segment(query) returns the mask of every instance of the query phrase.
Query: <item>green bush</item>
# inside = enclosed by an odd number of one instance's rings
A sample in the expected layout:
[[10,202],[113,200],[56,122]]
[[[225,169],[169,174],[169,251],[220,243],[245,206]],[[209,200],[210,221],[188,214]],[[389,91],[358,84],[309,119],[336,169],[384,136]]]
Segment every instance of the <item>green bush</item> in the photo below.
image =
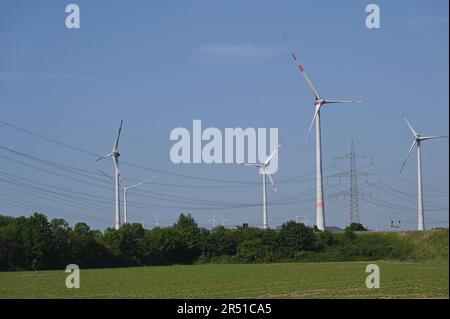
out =
[[352,223],[346,227],[346,231],[348,229],[354,231],[354,232],[357,231],[367,231],[367,227],[366,229],[361,223]]
[[126,224],[118,230],[109,228],[103,232],[92,230],[86,223],[78,223],[72,228],[63,219],[55,219],[48,221],[45,215],[37,213],[29,217],[0,217],[0,270],[53,269],[60,269],[73,262],[83,268],[204,263],[243,263],[340,261],[369,260],[403,260],[440,262],[448,260],[449,235],[448,229],[420,232],[354,232],[355,227],[348,227],[344,233],[315,232],[313,228],[291,221],[285,223],[278,229],[269,229],[263,230],[251,227],[230,229],[218,227],[210,231],[199,227],[191,215],[181,214],[177,222],[171,227],[144,229],[141,224]]

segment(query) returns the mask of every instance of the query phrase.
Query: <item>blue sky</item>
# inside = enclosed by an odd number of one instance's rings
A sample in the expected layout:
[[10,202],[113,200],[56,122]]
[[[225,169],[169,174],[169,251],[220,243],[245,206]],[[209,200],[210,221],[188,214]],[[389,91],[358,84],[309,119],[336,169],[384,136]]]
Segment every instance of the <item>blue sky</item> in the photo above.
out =
[[[205,127],[268,127],[277,127],[284,144],[279,156],[279,169],[273,178],[280,183],[278,196],[269,192],[269,214],[273,227],[295,217],[313,223],[315,219],[315,164],[314,133],[306,146],[302,146],[313,114],[312,95],[292,62],[291,51],[297,54],[320,93],[326,98],[354,98],[367,100],[367,104],[326,106],[322,113],[322,136],[325,176],[332,175],[348,168],[349,162],[333,159],[349,152],[352,137],[358,153],[373,157],[373,166],[368,158],[359,159],[358,165],[371,176],[358,180],[365,195],[361,200],[360,220],[373,229],[388,229],[391,220],[401,220],[403,228],[416,229],[416,157],[411,157],[402,175],[397,174],[411,142],[410,132],[398,113],[402,109],[417,130],[426,135],[448,135],[448,123],[448,1],[377,1],[381,11],[381,29],[365,28],[367,1],[98,1],[16,1],[0,2],[0,90],[1,120],[32,132],[96,154],[110,152],[119,119],[124,118],[124,135],[120,145],[123,177],[129,183],[157,175],[156,181],[130,193],[130,220],[151,226],[155,215],[165,224],[172,224],[180,212],[190,212],[203,226],[209,226],[213,212],[230,226],[247,222],[258,227],[261,222],[261,177],[254,171],[228,165],[174,165],[169,159],[170,131],[177,127],[191,128],[193,119],[200,119]],[[82,220],[100,229],[112,226],[114,218],[112,185],[97,172],[98,168],[112,174],[113,165],[108,161],[95,163],[95,157],[51,142],[4,124],[0,125],[0,145],[9,150],[0,149],[0,213],[16,216],[42,210],[50,217],[64,217],[72,223]],[[423,155],[426,219],[430,226],[448,226],[448,139],[424,142]],[[346,226],[348,199],[332,196],[348,187],[347,179],[327,178],[325,189],[327,225]],[[81,7],[81,29],[65,28],[65,6],[73,2]],[[54,162],[50,165],[15,154],[11,150]],[[64,164],[80,172],[57,169],[57,164]],[[158,173],[126,163],[164,171]],[[38,192],[29,186],[40,182]]]

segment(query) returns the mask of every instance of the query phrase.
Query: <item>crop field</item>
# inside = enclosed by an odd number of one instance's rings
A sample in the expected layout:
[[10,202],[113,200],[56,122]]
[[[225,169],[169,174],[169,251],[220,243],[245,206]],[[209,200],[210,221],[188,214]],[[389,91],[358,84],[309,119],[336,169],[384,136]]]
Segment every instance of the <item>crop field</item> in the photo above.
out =
[[[65,285],[66,274],[64,270],[49,271],[0,272],[0,298],[445,298],[449,298],[448,281],[448,263],[379,262],[284,263],[274,264],[215,264],[105,269],[80,269],[80,289],[68,289]],[[380,289],[368,289],[365,284],[367,274],[365,270],[369,263],[376,263],[380,269]]]

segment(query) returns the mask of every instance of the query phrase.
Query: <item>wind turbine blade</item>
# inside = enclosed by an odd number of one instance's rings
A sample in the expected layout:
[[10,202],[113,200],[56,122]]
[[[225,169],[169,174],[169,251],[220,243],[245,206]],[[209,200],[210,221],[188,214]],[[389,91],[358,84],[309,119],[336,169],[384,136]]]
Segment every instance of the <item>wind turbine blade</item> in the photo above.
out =
[[112,156],[114,154],[110,153],[108,154],[107,154],[103,156],[99,157],[101,158],[96,159],[96,161],[99,161],[105,158],[108,158]]
[[365,103],[365,101],[361,100],[325,100],[324,104],[341,103]]
[[303,67],[299,62],[296,57],[295,54],[292,54],[292,56],[298,68],[303,75],[308,85],[312,91],[316,99],[320,99],[320,97],[317,91],[306,73]]
[[409,157],[412,150],[416,144],[417,143],[415,139],[413,142],[413,143],[410,148],[402,164],[402,166],[400,170],[400,174],[401,173]]
[[267,166],[276,153],[277,153],[278,149],[278,147],[276,150],[272,152],[272,153],[267,159],[264,163],[264,166]]
[[272,177],[270,173],[269,175],[265,169],[265,172],[267,176],[268,176],[272,186],[274,192],[277,193],[278,191],[278,190],[275,183],[274,182],[273,178]]
[[142,181],[133,185],[129,186],[128,185],[128,189],[136,187],[145,183],[155,178],[156,177],[151,177],[153,178],[149,178]]
[[120,136],[123,122],[123,119],[121,119],[120,124],[116,137],[114,145],[113,150],[117,150]]
[[264,166],[267,166],[273,157],[279,150],[282,146],[282,143],[279,143],[277,149],[275,149],[272,153],[267,159],[264,163]]
[[311,131],[313,126],[318,114],[320,110],[320,106],[316,106],[316,109],[312,120],[308,130],[308,135]]
[[235,164],[240,165],[242,167],[253,167],[260,168],[264,166],[261,164],[243,163],[239,163],[235,162]]
[[307,135],[305,138],[304,145],[306,145],[308,143],[309,137],[311,133],[312,128],[321,106],[320,105],[316,105],[316,109],[312,120],[308,130]]
[[404,113],[402,112],[401,111],[401,115],[404,120],[410,129],[414,137],[416,137],[418,135],[416,131],[415,131],[410,123],[407,119]]
[[419,140],[426,140],[433,139],[444,138],[448,138],[448,136],[424,136],[419,138],[421,139]]

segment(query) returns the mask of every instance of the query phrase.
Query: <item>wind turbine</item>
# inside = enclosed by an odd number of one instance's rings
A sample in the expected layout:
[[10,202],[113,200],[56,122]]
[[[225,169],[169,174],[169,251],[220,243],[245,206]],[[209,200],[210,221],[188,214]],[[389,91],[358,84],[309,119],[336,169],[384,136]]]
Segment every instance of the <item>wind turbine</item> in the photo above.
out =
[[324,231],[325,229],[325,215],[324,206],[323,185],[322,164],[321,141],[320,114],[321,107],[326,104],[349,103],[364,103],[360,100],[330,100],[322,98],[311,82],[303,67],[299,62],[294,54],[292,54],[293,59],[302,75],[303,75],[309,87],[313,92],[315,99],[313,103],[315,107],[315,112],[308,131],[308,137],[315,121],[316,127],[316,158],[317,190],[316,213],[316,221],[318,229]]
[[268,172],[267,167],[269,166],[270,162],[275,154],[279,151],[278,150],[281,146],[281,144],[279,144],[277,149],[274,151],[272,153],[267,159],[264,163],[260,164],[243,163],[239,163],[239,165],[244,166],[258,168],[260,173],[263,177],[263,223],[262,228],[267,230],[268,226],[267,201],[267,195],[266,186],[267,182],[266,180],[266,176],[268,176],[272,186],[274,192],[277,193],[277,188],[273,180],[271,175]]
[[212,218],[208,220],[208,221],[212,223],[212,228],[214,229],[218,223],[219,225],[221,224],[217,222],[217,221],[215,217],[215,213],[213,211]]
[[422,172],[421,155],[421,142],[427,140],[447,137],[449,136],[422,136],[416,132],[410,123],[405,116],[403,112],[400,113],[402,117],[410,129],[414,139],[412,144],[403,162],[401,167],[400,172],[401,173],[408,159],[413,148],[417,145],[417,164],[418,186],[418,230],[421,231],[425,229],[424,220],[423,190]]
[[[125,224],[128,223],[127,215],[128,201],[128,190],[143,184],[155,178],[156,177],[152,177],[130,186],[125,186],[122,181],[122,178],[120,178],[120,185],[123,190],[124,206],[124,222]],[[111,179],[112,179],[110,176],[103,172],[104,171],[99,170],[102,174]]]
[[161,220],[158,216],[154,216],[155,224],[156,227],[159,227],[160,225]]
[[123,190],[124,198],[124,221],[125,225],[128,221],[127,218],[128,197],[127,196],[128,190],[143,184],[149,181],[154,178],[154,177],[142,181],[133,185],[129,186],[125,186],[121,181],[120,184]]
[[101,157],[96,160],[97,161],[107,158],[111,157],[113,160],[115,171],[115,225],[115,229],[119,229],[121,225],[120,214],[120,188],[119,190],[120,182],[120,176],[119,163],[118,159],[120,155],[118,149],[118,145],[122,127],[123,119],[121,119],[115,141],[113,145],[112,152]]

